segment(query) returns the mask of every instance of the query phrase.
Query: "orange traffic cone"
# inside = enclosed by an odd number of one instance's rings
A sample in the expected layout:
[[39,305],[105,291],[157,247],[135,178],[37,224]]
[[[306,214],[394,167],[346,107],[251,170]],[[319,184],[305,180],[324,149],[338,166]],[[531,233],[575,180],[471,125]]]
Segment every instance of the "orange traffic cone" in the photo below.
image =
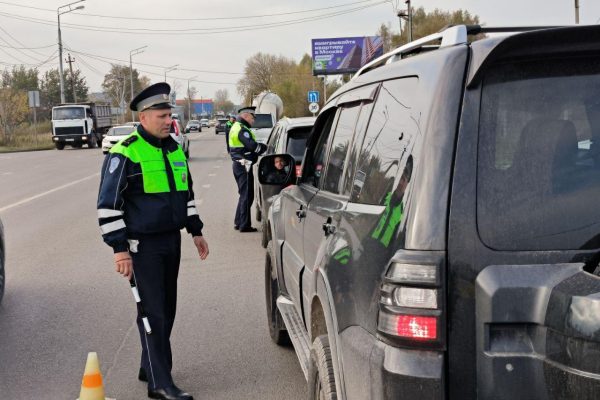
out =
[[100,370],[98,357],[96,352],[90,352],[88,355],[84,373],[82,381],[80,395],[78,400],[112,400],[105,397],[102,376]]

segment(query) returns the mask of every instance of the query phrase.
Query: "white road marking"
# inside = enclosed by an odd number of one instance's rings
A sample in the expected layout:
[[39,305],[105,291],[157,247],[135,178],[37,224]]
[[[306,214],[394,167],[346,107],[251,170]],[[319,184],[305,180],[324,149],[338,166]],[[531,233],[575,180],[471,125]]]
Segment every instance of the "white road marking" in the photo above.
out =
[[14,203],[1,208],[0,207],[0,212],[2,212],[26,203],[30,202],[39,198],[58,191],[77,184],[97,177],[101,174],[99,172],[92,175],[86,177],[66,184],[36,195],[26,198]]
[[203,202],[203,199],[200,199],[195,201],[196,206],[200,206]]
[[211,177],[216,176],[216,174],[210,174],[207,176]]
[[9,175],[13,174],[13,172],[5,172],[1,174],[4,175],[2,176]]
[[222,167],[219,165],[215,165],[214,164],[213,168],[217,169]]
[[210,188],[211,185],[210,184],[206,184],[201,186],[204,188]]

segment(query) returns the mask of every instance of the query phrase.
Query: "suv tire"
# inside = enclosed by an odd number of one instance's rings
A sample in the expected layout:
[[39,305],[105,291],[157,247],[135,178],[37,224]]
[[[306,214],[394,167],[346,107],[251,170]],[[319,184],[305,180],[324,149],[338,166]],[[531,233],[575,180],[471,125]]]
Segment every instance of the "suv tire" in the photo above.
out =
[[322,335],[317,337],[313,343],[310,356],[308,371],[308,400],[337,400],[337,395],[331,353],[327,335]]
[[267,319],[270,337],[276,344],[281,346],[290,344],[290,339],[281,315],[276,303],[277,298],[279,295],[279,288],[277,276],[275,257],[272,242],[268,242],[265,260],[265,291],[266,299]]
[[269,240],[269,231],[268,233],[269,228],[266,219],[263,218],[261,222],[261,244],[263,248],[267,248]]
[[62,142],[56,142],[55,145],[56,149],[59,150],[63,150],[65,148],[65,144]]

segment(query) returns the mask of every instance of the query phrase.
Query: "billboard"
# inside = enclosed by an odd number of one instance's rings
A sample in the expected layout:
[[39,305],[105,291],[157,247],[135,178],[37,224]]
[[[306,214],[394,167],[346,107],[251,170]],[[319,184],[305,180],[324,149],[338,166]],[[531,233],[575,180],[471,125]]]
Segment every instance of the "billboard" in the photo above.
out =
[[359,70],[363,66],[383,54],[383,42],[380,36],[369,36],[367,37],[333,38],[317,39],[312,39],[313,75],[329,75],[349,73],[353,73]]

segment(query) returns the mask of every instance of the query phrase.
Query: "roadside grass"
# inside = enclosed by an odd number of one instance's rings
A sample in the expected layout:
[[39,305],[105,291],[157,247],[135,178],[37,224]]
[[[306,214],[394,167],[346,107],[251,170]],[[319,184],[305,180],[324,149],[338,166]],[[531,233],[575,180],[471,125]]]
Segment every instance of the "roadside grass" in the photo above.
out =
[[25,151],[46,150],[54,148],[51,133],[51,121],[44,121],[46,122],[41,122],[34,126],[33,124],[23,124],[18,127],[8,140],[4,137],[0,138],[0,153]]

